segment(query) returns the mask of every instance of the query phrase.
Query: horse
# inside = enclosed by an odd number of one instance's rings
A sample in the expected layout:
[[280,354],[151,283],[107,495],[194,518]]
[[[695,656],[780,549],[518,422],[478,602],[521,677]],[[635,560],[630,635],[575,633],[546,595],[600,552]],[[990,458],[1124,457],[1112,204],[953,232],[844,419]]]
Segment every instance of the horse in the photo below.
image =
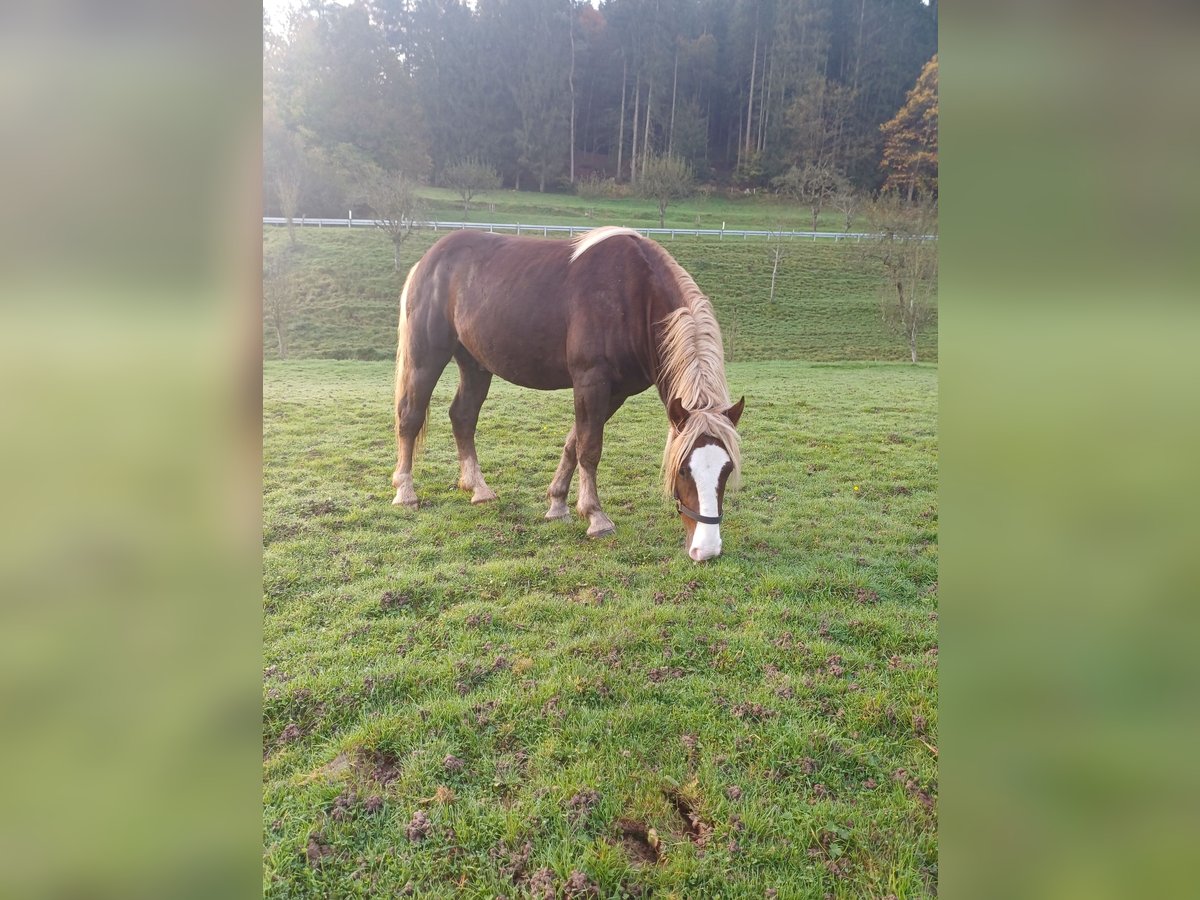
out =
[[423,441],[431,392],[452,357],[461,375],[449,412],[460,465],[459,488],[471,492],[473,504],[497,499],[480,470],[473,437],[493,375],[520,386],[541,390],[573,389],[575,418],[547,493],[549,520],[571,519],[566,500],[573,474],[580,469],[576,512],[588,521],[587,536],[597,539],[614,533],[614,524],[601,508],[596,481],[605,424],[627,399],[655,385],[670,423],[662,464],[663,489],[675,499],[690,558],[698,562],[720,555],[725,490],[738,484],[741,465],[738,425],[746,398],[732,404],[725,375],[722,337],[711,304],[691,277],[664,248],[632,229],[608,226],[594,229],[571,241],[508,236],[463,230],[444,236],[410,269],[401,292],[395,383],[397,462],[392,478],[396,506],[415,509],[419,504],[412,476],[413,457]]

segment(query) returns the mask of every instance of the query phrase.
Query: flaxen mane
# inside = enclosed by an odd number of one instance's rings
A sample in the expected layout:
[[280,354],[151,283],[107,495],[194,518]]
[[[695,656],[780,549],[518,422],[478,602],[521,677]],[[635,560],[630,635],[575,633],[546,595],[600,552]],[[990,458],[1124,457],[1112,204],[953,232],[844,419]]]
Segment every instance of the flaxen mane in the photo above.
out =
[[[663,489],[669,496],[673,491],[675,475],[683,465],[685,456],[700,437],[709,436],[720,440],[730,454],[733,469],[726,486],[737,487],[741,467],[739,435],[724,411],[732,405],[725,376],[722,336],[710,302],[687,272],[659,245],[647,240],[647,245],[654,248],[672,278],[683,304],[658,323],[661,327],[659,384],[665,384],[667,399],[678,397],[690,414],[682,432],[670,427],[662,464]],[[572,261],[597,243],[617,235],[642,236],[633,229],[610,227],[594,229],[576,240]]]

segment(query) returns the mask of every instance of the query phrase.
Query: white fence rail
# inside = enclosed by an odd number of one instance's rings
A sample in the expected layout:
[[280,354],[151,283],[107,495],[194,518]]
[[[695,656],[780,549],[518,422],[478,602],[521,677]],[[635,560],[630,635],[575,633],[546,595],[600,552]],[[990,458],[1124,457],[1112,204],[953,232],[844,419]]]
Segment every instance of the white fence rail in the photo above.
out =
[[[874,238],[873,233],[719,229],[653,228],[640,227],[635,230],[646,236],[670,237],[685,236],[700,236],[724,238],[770,238],[775,237],[844,240],[860,241],[864,238]],[[541,224],[423,221],[416,223],[418,229],[428,229],[435,232],[470,229],[492,232],[511,232],[520,235],[582,234],[598,226],[592,225],[545,225]],[[296,217],[293,221],[297,225],[308,227],[374,227],[378,221],[370,219]],[[269,225],[285,225],[287,220],[282,217],[263,217],[263,223]]]

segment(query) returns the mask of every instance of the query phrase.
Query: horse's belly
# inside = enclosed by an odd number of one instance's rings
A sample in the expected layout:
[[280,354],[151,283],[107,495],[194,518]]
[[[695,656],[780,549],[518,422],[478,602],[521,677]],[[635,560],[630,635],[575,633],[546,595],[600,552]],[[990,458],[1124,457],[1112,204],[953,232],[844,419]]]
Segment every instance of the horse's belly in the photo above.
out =
[[572,382],[566,362],[565,339],[553,340],[551,336],[539,335],[537,327],[512,334],[498,329],[459,328],[459,340],[471,355],[486,369],[504,380],[524,387],[542,390],[570,389]]

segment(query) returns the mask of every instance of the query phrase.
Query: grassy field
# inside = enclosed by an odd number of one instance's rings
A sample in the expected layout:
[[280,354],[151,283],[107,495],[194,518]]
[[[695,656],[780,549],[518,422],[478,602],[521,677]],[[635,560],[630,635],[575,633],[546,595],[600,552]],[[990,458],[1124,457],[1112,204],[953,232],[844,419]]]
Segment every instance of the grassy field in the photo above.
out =
[[[880,319],[878,274],[855,243],[798,240],[786,242],[787,254],[778,271],[775,304],[768,303],[772,261],[764,242],[683,237],[663,242],[712,300],[725,335],[727,358],[736,361],[799,359],[813,361],[905,359],[908,351],[904,340],[888,332]],[[395,273],[391,243],[382,233],[364,229],[301,229],[298,250],[289,254],[285,228],[264,227],[264,257],[290,254],[296,270],[298,305],[291,331],[291,356],[372,359],[385,359],[394,356],[398,298],[405,272],[439,235],[426,232],[415,235],[404,247],[404,272]],[[921,359],[937,360],[937,334],[935,326],[920,339]],[[264,351],[269,358],[277,354],[274,333],[264,327]]]
[[[541,193],[526,191],[498,190],[475,197],[465,215],[460,197],[448,188],[422,187],[419,192],[426,203],[426,218],[440,221],[511,222],[546,224],[558,223],[591,226],[610,224],[637,227],[659,227],[657,204],[652,200],[636,198],[585,198],[573,194]],[[731,196],[719,190],[711,196],[696,195],[686,200],[671,202],[663,222],[666,227],[695,228],[766,229],[812,230],[811,214],[808,209],[769,194]],[[823,210],[818,220],[818,231],[845,231],[845,216],[835,210]],[[851,230],[863,230],[866,226],[860,216],[852,220]]]
[[421,896],[430,897],[927,897],[937,892],[937,372],[930,365],[734,362],[728,372],[735,396],[745,393],[743,490],[728,496],[723,557],[702,566],[687,560],[675,511],[656,489],[666,418],[652,391],[628,402],[608,427],[599,490],[618,531],[612,539],[589,543],[583,522],[546,523],[543,497],[570,421],[570,394],[528,392],[497,381],[481,416],[479,443],[482,468],[500,500],[477,508],[453,486],[458,474],[446,410],[454,387],[453,366],[434,395],[427,451],[414,471],[424,506],[414,514],[392,509],[391,366],[383,361],[267,361],[264,384],[264,892],[269,897]]

